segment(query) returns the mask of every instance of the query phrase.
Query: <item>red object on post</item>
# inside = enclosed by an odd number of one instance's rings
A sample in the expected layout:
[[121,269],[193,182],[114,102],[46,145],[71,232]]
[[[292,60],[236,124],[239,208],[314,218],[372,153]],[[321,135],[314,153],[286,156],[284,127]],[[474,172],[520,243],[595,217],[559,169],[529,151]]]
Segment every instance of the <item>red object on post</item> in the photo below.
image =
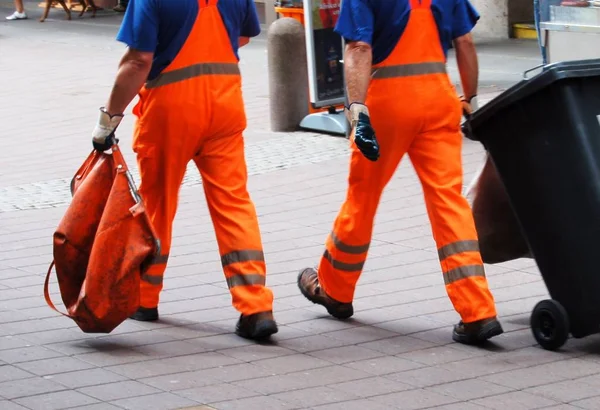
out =
[[319,4],[319,11],[323,28],[325,29],[330,28],[334,28],[337,22],[339,16],[340,10],[340,0],[321,0]]

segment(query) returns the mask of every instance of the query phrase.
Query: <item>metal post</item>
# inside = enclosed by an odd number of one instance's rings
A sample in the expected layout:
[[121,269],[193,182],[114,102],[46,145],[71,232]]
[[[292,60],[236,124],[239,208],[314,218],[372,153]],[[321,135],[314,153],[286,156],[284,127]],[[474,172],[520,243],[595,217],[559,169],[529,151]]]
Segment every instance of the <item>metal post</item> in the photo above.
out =
[[302,119],[308,115],[309,107],[307,63],[304,26],[298,21],[287,17],[276,20],[269,28],[267,41],[270,106],[270,119],[272,131],[281,132],[297,130]]

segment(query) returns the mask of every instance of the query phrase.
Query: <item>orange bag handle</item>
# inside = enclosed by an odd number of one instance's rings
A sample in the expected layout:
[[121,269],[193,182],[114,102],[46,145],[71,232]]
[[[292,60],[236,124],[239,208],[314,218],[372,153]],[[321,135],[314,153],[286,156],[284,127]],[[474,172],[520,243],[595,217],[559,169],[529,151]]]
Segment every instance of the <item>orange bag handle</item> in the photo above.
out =
[[52,262],[47,273],[44,286],[44,295],[46,302],[50,308],[51,308],[58,313],[66,317],[71,318],[72,318],[69,314],[61,312],[56,308],[51,299],[49,291],[49,281],[52,270],[54,266],[54,261],[52,261]]
[[[134,200],[137,204],[144,203],[140,195],[132,175],[118,146],[118,140],[115,138],[113,146],[111,147],[112,153],[116,166],[118,172],[122,172],[126,176],[130,188],[130,192]],[[154,255],[160,255],[161,249],[161,243],[157,233],[147,213],[144,211],[143,216],[151,233],[155,243],[155,250]]]

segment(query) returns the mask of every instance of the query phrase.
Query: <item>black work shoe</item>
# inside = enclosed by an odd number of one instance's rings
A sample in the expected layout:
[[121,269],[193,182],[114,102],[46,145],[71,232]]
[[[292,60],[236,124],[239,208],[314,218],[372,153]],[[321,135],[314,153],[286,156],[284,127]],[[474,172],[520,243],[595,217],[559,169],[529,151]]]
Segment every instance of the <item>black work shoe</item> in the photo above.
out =
[[349,319],[353,314],[353,307],[352,303],[344,303],[336,301],[325,293],[320,286],[318,279],[318,275],[316,270],[312,268],[306,268],[300,272],[297,280],[298,286],[302,294],[311,302],[324,306],[330,315],[338,319]]
[[272,310],[267,312],[261,312],[247,316],[241,315],[237,323],[235,332],[237,335],[247,339],[258,340],[268,339],[273,334],[278,333],[278,328],[273,316]]
[[470,323],[465,323],[461,321],[456,325],[454,326],[453,335],[453,340],[460,343],[471,345],[481,344],[491,338],[499,335],[503,333],[503,329],[499,321],[495,317],[491,318],[485,319]]
[[154,321],[158,320],[159,315],[158,314],[158,309],[156,308],[149,308],[139,307],[138,310],[129,318],[131,319],[139,321]]

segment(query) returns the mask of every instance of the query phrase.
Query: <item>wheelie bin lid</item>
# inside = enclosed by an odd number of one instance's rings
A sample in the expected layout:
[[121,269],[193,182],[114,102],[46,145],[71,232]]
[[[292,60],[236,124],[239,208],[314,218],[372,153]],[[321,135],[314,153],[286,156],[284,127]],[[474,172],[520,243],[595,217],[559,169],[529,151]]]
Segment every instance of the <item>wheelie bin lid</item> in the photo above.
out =
[[[493,116],[499,111],[559,81],[570,78],[575,78],[600,76],[600,59],[588,59],[584,60],[579,60],[560,62],[544,66],[543,71],[529,78],[525,78],[511,87],[476,111],[472,114],[469,121],[471,129],[475,130]],[[480,141],[476,133],[469,136],[472,140]]]

